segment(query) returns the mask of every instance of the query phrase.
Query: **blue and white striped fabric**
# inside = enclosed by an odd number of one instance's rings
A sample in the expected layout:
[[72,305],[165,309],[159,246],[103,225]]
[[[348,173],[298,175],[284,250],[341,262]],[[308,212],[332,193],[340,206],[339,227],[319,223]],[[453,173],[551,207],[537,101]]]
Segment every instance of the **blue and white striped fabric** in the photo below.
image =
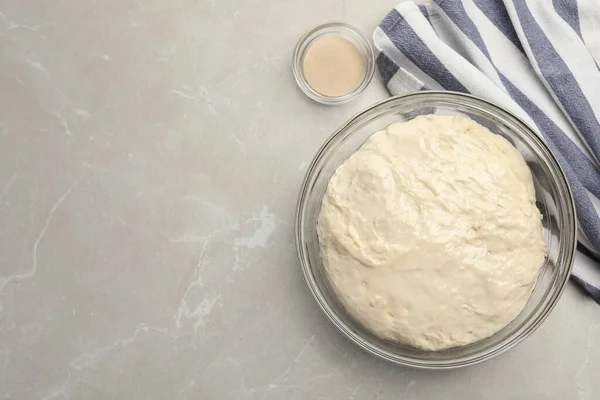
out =
[[395,95],[426,89],[443,89],[469,93],[487,99],[508,109],[521,117],[539,132],[556,156],[567,176],[574,195],[580,227],[578,249],[589,257],[578,255],[573,274],[573,279],[600,304],[600,245],[600,3],[595,0],[437,0],[422,4],[409,1],[401,3],[386,16],[374,33],[374,42],[380,52],[376,63],[390,92]]

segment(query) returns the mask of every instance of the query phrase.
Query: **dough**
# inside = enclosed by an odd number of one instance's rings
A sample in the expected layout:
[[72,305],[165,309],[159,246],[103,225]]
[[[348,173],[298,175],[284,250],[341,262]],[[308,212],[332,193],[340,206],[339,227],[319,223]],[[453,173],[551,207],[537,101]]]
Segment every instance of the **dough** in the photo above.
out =
[[546,255],[540,213],[535,204],[534,188],[531,173],[520,153],[505,139],[466,117],[426,115],[407,122],[394,124],[372,135],[363,146],[338,168],[329,182],[318,219],[318,233],[322,260],[330,283],[338,299],[349,313],[365,327],[380,337],[428,350],[435,350],[465,345],[489,337],[512,321],[525,306]]

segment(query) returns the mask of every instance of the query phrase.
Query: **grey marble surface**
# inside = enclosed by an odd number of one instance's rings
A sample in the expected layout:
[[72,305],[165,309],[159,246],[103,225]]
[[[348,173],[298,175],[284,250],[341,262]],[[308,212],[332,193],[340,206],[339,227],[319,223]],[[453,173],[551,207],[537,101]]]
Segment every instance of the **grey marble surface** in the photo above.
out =
[[332,109],[309,101],[294,85],[290,62],[293,45],[303,32],[322,21],[336,19],[352,23],[368,35],[395,1],[317,0],[290,2],[271,0],[0,0],[0,399],[525,399],[596,399],[600,397],[600,309],[570,285],[553,314],[535,334],[508,354],[473,368],[442,372],[417,371],[392,365],[368,356],[338,334],[321,314],[305,286],[297,263],[293,235],[293,215],[299,186],[309,160],[325,138],[349,116],[387,95],[378,77],[357,101]]

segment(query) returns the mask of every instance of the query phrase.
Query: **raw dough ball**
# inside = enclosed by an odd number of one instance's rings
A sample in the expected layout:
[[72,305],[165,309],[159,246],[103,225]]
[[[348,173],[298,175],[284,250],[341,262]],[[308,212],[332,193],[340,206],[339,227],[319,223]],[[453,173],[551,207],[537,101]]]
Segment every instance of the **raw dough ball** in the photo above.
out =
[[466,117],[428,115],[403,123],[394,124],[370,137],[363,146],[339,167],[329,182],[318,221],[318,232],[322,259],[330,282],[338,298],[350,314],[368,329],[381,337],[429,350],[436,350],[469,344],[492,335],[513,320],[525,305],[545,258],[545,250],[540,213],[535,204],[534,188],[531,173],[520,153],[506,140]]

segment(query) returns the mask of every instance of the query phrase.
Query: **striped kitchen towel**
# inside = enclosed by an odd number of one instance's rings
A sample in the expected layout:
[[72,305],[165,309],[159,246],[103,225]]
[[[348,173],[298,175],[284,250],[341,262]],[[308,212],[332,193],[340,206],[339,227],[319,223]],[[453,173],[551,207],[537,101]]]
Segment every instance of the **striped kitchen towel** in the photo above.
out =
[[574,195],[580,228],[578,249],[588,257],[578,256],[572,278],[600,304],[600,202],[600,2],[592,0],[436,0],[425,3],[409,1],[401,3],[386,16],[374,33],[374,42],[379,52],[377,60],[378,68],[390,92],[395,95],[426,89],[444,89],[473,94],[505,107],[520,116],[541,134],[559,161],[566,174]]

